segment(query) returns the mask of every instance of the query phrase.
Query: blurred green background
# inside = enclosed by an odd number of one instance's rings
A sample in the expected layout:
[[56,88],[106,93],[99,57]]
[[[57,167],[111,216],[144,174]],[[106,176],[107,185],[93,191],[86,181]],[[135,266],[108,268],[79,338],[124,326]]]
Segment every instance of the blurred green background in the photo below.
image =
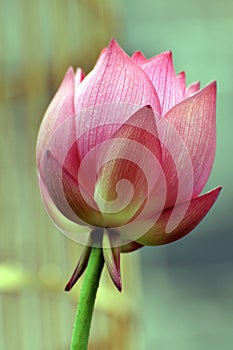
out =
[[[205,190],[222,185],[223,191],[214,207],[202,223],[186,238],[168,246],[141,249],[141,275],[137,252],[126,258],[124,284],[127,293],[121,298],[111,294],[112,287],[108,280],[103,282],[103,288],[108,291],[99,306],[99,326],[96,338],[101,337],[105,339],[99,349],[155,350],[204,350],[231,349],[233,342],[233,226],[232,215],[233,193],[232,181],[233,173],[233,139],[232,135],[233,125],[232,109],[233,105],[233,2],[226,0],[221,2],[204,0],[153,1],[113,0],[76,0],[6,1],[0,0],[0,114],[0,165],[1,169],[0,184],[1,225],[0,244],[0,350],[22,349],[49,350],[68,349],[77,298],[75,293],[68,296],[62,289],[81,251],[75,244],[56,232],[46,215],[40,199],[36,176],[34,153],[37,132],[44,111],[69,65],[82,66],[87,73],[91,69],[102,47],[106,46],[112,35],[129,54],[140,48],[148,57],[166,50],[172,49],[176,71],[186,70],[187,83],[201,79],[202,87],[213,79],[218,81],[217,130],[217,151],[215,165]],[[138,316],[137,325],[140,330],[142,340],[135,345],[125,342],[112,345],[119,338],[132,338],[134,321]],[[116,315],[107,306],[112,297],[115,301]],[[109,324],[114,324],[115,329],[108,330]]]

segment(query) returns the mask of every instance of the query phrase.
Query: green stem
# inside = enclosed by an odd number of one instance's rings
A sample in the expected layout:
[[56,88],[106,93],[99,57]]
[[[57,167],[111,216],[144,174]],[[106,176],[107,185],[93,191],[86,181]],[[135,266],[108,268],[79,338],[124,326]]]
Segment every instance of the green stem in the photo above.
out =
[[94,308],[95,300],[100,278],[101,274],[104,264],[104,260],[103,256],[102,249],[93,247],[90,256],[85,274],[85,278],[83,284],[80,295],[76,317],[74,325],[71,345],[70,350],[87,350],[88,346],[88,342],[92,317]]

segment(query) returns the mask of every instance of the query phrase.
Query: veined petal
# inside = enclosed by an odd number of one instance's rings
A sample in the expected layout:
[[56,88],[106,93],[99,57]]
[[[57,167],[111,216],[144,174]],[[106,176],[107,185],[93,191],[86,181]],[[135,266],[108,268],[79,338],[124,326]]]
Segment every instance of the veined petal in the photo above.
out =
[[75,88],[79,87],[78,86],[82,81],[85,77],[85,75],[82,69],[81,68],[77,68],[75,74]]
[[132,59],[138,64],[141,64],[146,62],[147,60],[146,58],[141,51],[137,51],[132,55]]
[[192,199],[190,203],[187,211],[181,222],[178,225],[172,232],[168,233],[166,232],[166,228],[172,212],[174,208],[169,208],[164,210],[159,219],[150,230],[143,236],[136,241],[139,243],[145,245],[161,245],[169,243],[177,240],[181,238],[187,234],[196,227],[199,223],[206,215],[209,211],[215,202],[222,188],[217,188],[199,197]]
[[74,115],[74,72],[71,66],[66,73],[60,87],[55,95],[48,108],[42,121],[39,131],[37,142],[37,147],[36,151],[37,157],[37,163],[38,167],[42,157],[42,153],[48,142],[56,126],[63,122],[67,118]]
[[[102,52],[96,65],[93,70],[86,77],[82,83],[75,92],[75,111],[76,113],[85,108],[104,104],[119,103],[132,104],[138,106],[151,105],[155,113],[160,114],[160,106],[157,94],[150,80],[147,76],[138,66],[118,45],[114,39],[110,43],[109,47]],[[127,116],[122,116],[122,122],[128,119],[129,115]]]
[[120,263],[121,241],[120,236],[119,236],[114,232],[108,230],[104,230],[103,241],[103,253],[105,262],[110,275],[112,280],[120,292],[122,290],[122,286],[120,268]]
[[187,98],[189,97],[200,90],[200,82],[195,82],[191,84],[186,88],[185,95],[186,99]]
[[[216,142],[216,82],[213,82],[199,92],[172,108],[164,117],[165,119],[170,125],[175,127],[184,143],[184,151],[187,151],[191,160],[193,169],[193,179],[187,178],[187,182],[192,180],[193,184],[193,192],[192,197],[196,197],[202,190],[208,179],[214,162]],[[187,161],[181,151],[178,164],[176,159],[173,159],[177,168],[178,180],[181,173],[186,171],[186,165]],[[164,145],[168,144],[172,135],[164,128],[160,128],[160,132],[164,134]],[[166,153],[163,154],[164,158],[163,164],[166,173],[167,162]],[[166,174],[167,178],[174,178],[173,169],[171,172]],[[176,148],[176,144],[174,144],[174,148]]]
[[[158,192],[160,193],[161,155],[161,149],[152,109],[147,106],[137,111],[134,115],[115,132],[110,139],[105,142],[99,155],[98,160],[103,167],[98,167],[100,170],[96,186],[95,199],[106,221],[106,226],[114,225],[114,227],[127,223],[136,213],[147,199],[156,186]],[[161,204],[157,197],[157,205]]]
[[[141,107],[147,105],[151,105],[154,112],[155,118],[159,118],[161,110],[159,100],[156,92],[152,83],[146,74],[118,45],[113,39],[108,48],[103,51],[100,56],[94,69],[87,75],[83,81],[77,88],[75,92],[75,110],[77,117],[76,124],[77,140],[90,129],[95,129],[101,125],[114,124],[118,123],[119,127],[136,111]],[[80,154],[81,158],[86,154],[95,143],[96,137],[95,132],[93,135],[89,135],[88,144],[84,138],[84,145],[80,145]],[[107,129],[102,129],[102,141],[110,136],[103,133]],[[88,110],[88,118],[83,117],[85,110]],[[124,112],[119,113],[118,109],[122,110],[122,106],[125,106]],[[112,110],[115,105],[115,111]]]
[[180,83],[176,76],[173,65],[172,56],[171,52],[164,52],[148,60],[140,66],[146,73],[152,82],[159,97],[160,103],[162,110],[162,116],[175,105],[180,102],[183,98],[183,94],[180,88]]
[[[78,223],[82,223],[84,225],[101,225],[101,215],[95,202],[94,203],[93,195],[86,190],[78,180],[77,176],[75,176],[69,171],[73,169],[69,162],[75,152],[75,143],[74,148],[70,149],[64,162],[64,164],[60,164],[54,155],[49,150],[47,153],[42,165],[40,174],[51,198],[58,210],[68,219]],[[69,167],[65,168],[67,164]],[[69,157],[71,152],[72,156]],[[78,163],[78,158],[76,158],[76,159]]]
[[70,220],[61,213],[56,206],[50,196],[46,186],[40,175],[39,176],[39,185],[42,199],[48,215],[57,228],[61,231],[68,237],[75,241],[83,242],[83,244],[86,244],[91,228],[87,226],[83,226],[83,224],[81,221],[78,223]]

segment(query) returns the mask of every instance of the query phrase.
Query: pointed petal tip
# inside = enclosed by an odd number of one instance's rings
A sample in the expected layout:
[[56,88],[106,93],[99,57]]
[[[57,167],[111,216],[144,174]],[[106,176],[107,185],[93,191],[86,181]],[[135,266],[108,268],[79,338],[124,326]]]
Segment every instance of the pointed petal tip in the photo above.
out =
[[165,51],[159,54],[158,56],[162,56],[167,57],[168,60],[173,61],[173,55],[172,50],[167,50],[169,51]]
[[136,50],[132,56],[137,55],[143,55],[144,56],[142,52],[139,50],[137,50],[137,52]]
[[74,273],[68,282],[65,286],[64,291],[68,292],[71,291],[71,290],[78,280],[81,275],[81,274],[78,276],[74,276]]
[[109,55],[107,54],[111,55],[112,53],[118,55],[120,54],[121,56],[123,53],[123,56],[127,56],[128,58],[128,55],[121,46],[115,38],[112,38],[109,43],[108,47],[106,49],[106,54]]
[[[90,246],[86,246],[83,251],[75,269],[71,277],[66,285],[64,290],[69,292],[76,283],[81,276],[85,270],[87,266],[91,251],[91,247]],[[89,245],[91,242],[91,236],[89,239]]]
[[139,50],[135,52],[134,52],[132,56],[131,57],[133,60],[134,61],[138,64],[140,65],[141,64],[145,63],[147,60],[146,56]]
[[206,88],[216,89],[217,87],[217,81],[215,80],[213,81],[211,81],[208,85],[207,83]]
[[69,292],[72,288],[71,284],[68,282],[65,287],[64,290],[64,291]]
[[213,206],[217,199],[222,187],[218,187],[205,193],[200,196],[193,198],[189,204],[189,207],[185,215],[178,225],[172,232],[168,233],[166,230],[166,226],[170,217],[173,208],[165,209],[160,218],[151,230],[138,240],[142,244],[150,246],[155,246],[162,245],[174,242],[182,238],[192,231],[204,218]]
[[119,46],[115,38],[113,37],[110,41],[108,47],[110,49],[114,48],[115,47],[119,47]]
[[187,98],[193,95],[194,94],[198,93],[200,91],[200,87],[201,87],[200,81],[196,81],[188,85],[185,91],[185,98]]
[[[206,96],[208,98],[214,101],[216,101],[217,86],[217,82],[216,81],[212,81],[203,87],[203,88],[198,90],[195,88],[196,92],[195,90],[189,97],[188,95],[188,99],[193,99],[193,101],[196,99],[202,98]],[[193,88],[191,87],[195,84],[191,84],[190,87]]]
[[85,77],[85,75],[82,69],[78,67],[75,72],[75,88],[79,87],[78,86],[82,81]]
[[186,74],[185,71],[181,71],[178,75],[178,77],[182,78],[185,77]]
[[171,62],[172,62],[172,52],[171,50],[169,51],[165,51],[154,56],[145,61],[144,64],[145,64],[155,61],[157,62],[159,58],[160,59],[166,59]]
[[211,93],[216,94],[217,86],[217,81],[213,81],[209,83],[205,86],[199,91],[198,90],[198,94],[207,93]]
[[216,197],[219,195],[222,189],[222,186],[220,186],[216,188],[205,193],[206,196],[208,194],[211,193],[213,194],[216,195]]
[[69,66],[65,74],[65,78],[67,76],[72,76],[72,78],[75,74],[74,73],[74,68],[71,66]]
[[100,53],[99,58],[97,61],[97,64],[99,60],[104,57],[109,56],[107,55],[111,53],[111,52],[115,50],[120,49],[120,47],[115,38],[111,38],[111,39],[106,47],[103,48]]
[[116,285],[117,288],[119,292],[122,292],[122,284],[120,280],[120,284]]
[[110,266],[110,265],[106,258],[105,257],[105,262],[110,276],[112,281],[117,289],[121,292],[122,291],[122,287],[121,274],[119,268],[118,266],[118,268],[115,266]]
[[[84,77],[85,76],[83,71],[82,68],[78,67],[77,67],[75,72],[75,76],[78,77],[82,78],[81,79],[81,81]],[[73,67],[69,67],[72,68],[73,70]]]
[[[103,243],[103,254],[107,269],[112,280],[117,289],[120,291],[122,290],[121,274],[120,269],[120,237],[117,235],[116,237],[112,232],[106,231],[104,232]],[[115,243],[117,245],[114,247]]]
[[132,57],[140,55],[138,56],[140,56],[145,58],[144,54],[139,50],[138,50],[134,52],[132,56]]

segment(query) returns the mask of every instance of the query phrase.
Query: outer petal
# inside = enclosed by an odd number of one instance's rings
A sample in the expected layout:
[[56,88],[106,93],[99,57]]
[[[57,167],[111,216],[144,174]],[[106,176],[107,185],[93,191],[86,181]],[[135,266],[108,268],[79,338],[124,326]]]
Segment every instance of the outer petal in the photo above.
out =
[[[69,168],[73,170],[72,166],[68,167],[65,166],[70,164],[70,157],[73,165],[74,161],[73,160],[75,152],[73,149],[70,149],[63,165],[61,165],[54,155],[49,150],[43,162],[43,167],[41,167],[41,176],[51,198],[58,210],[68,219],[84,225],[101,225],[101,216],[96,205],[94,203],[92,194],[87,192],[85,188],[81,186],[76,176],[74,176],[69,170]],[[85,194],[85,199],[83,198],[83,194]],[[76,159],[78,163],[78,158],[76,158]],[[78,170],[78,164],[76,168]],[[75,148],[75,143],[73,148]]]
[[[158,96],[151,81],[145,73],[117,44],[113,39],[108,48],[103,51],[93,71],[88,74],[82,83],[77,88],[75,92],[75,110],[77,117],[77,122],[76,129],[78,134],[77,138],[89,130],[107,124],[116,123],[116,114],[118,113],[117,122],[121,125],[137,110],[141,107],[147,105],[151,105],[157,118],[161,111]],[[80,153],[81,159],[96,142],[96,134],[90,135],[88,144],[84,141],[84,146],[80,145]],[[115,113],[109,112],[108,105],[115,105]],[[123,114],[118,112],[118,106],[122,109],[122,105],[126,106]],[[84,118],[82,113],[85,109],[89,110],[88,116]],[[103,140],[110,136],[103,133],[101,137]]]
[[158,94],[162,110],[163,115],[169,110],[176,104],[183,100],[183,93],[180,88],[180,84],[176,76],[173,65],[172,56],[171,52],[164,52],[148,60],[144,63],[140,65],[141,67],[146,73],[152,82]]
[[77,68],[75,74],[75,88],[79,87],[78,86],[82,81],[85,77],[85,75],[81,68]]
[[[102,147],[101,158],[99,155],[99,161],[103,164],[97,181],[95,198],[106,220],[106,225],[115,227],[127,223],[145,203],[148,199],[149,194],[153,199],[153,204],[150,209],[155,208],[155,200],[157,207],[164,206],[164,201],[160,202],[161,192],[166,195],[161,189],[161,179],[160,175],[163,176],[161,165],[161,149],[153,113],[151,107],[144,107],[136,112],[126,123],[122,125]],[[149,204],[146,211],[148,215]],[[152,196],[151,191],[154,191]],[[102,205],[102,198],[104,201]]]
[[169,243],[177,240],[181,238],[187,234],[196,227],[199,223],[205,216],[211,208],[215,202],[222,188],[217,188],[199,197],[195,198],[190,202],[189,207],[183,219],[175,229],[171,233],[166,233],[166,227],[172,212],[173,208],[165,209],[161,216],[152,229],[139,239],[137,240],[139,244],[148,245],[161,245]]
[[104,232],[103,239],[103,253],[106,265],[113,282],[118,289],[120,292],[122,288],[122,286],[120,268],[120,254],[121,248],[120,246],[121,242],[120,237],[113,232],[105,230]]
[[132,55],[132,59],[138,64],[141,64],[146,62],[147,60],[146,58],[141,51],[137,51]]
[[195,82],[191,84],[186,88],[185,95],[186,99],[187,98],[194,94],[195,93],[200,90],[200,82]]
[[87,226],[83,226],[72,221],[68,219],[64,216],[62,214],[55,205],[49,194],[47,189],[41,177],[39,175],[39,183],[42,199],[47,212],[50,218],[57,228],[61,231],[68,237],[75,241],[78,241],[84,243],[82,244],[86,244],[88,239],[89,234],[91,230],[91,228]]
[[75,80],[73,69],[71,66],[67,71],[60,87],[49,106],[46,112],[40,127],[37,143],[37,151],[36,149],[37,157],[38,166],[41,159],[42,153],[48,142],[56,126],[60,124],[67,118],[74,115],[74,78]]
[[[191,159],[193,170],[193,179],[187,178],[187,182],[193,180],[193,193],[192,197],[196,197],[202,190],[208,179],[214,162],[216,142],[216,81],[207,86],[198,93],[185,100],[170,110],[164,118],[170,125],[175,127],[182,139]],[[182,159],[183,155],[181,152],[179,159],[179,164],[176,163],[177,159],[173,159],[177,168],[178,177],[186,171],[186,158]],[[168,144],[173,136],[165,129],[160,128],[159,132],[164,133],[164,145]],[[163,165],[168,179],[174,177],[173,173],[174,169],[169,172],[166,171],[167,163],[166,153],[164,153],[164,160]],[[185,186],[184,182],[181,186]]]

